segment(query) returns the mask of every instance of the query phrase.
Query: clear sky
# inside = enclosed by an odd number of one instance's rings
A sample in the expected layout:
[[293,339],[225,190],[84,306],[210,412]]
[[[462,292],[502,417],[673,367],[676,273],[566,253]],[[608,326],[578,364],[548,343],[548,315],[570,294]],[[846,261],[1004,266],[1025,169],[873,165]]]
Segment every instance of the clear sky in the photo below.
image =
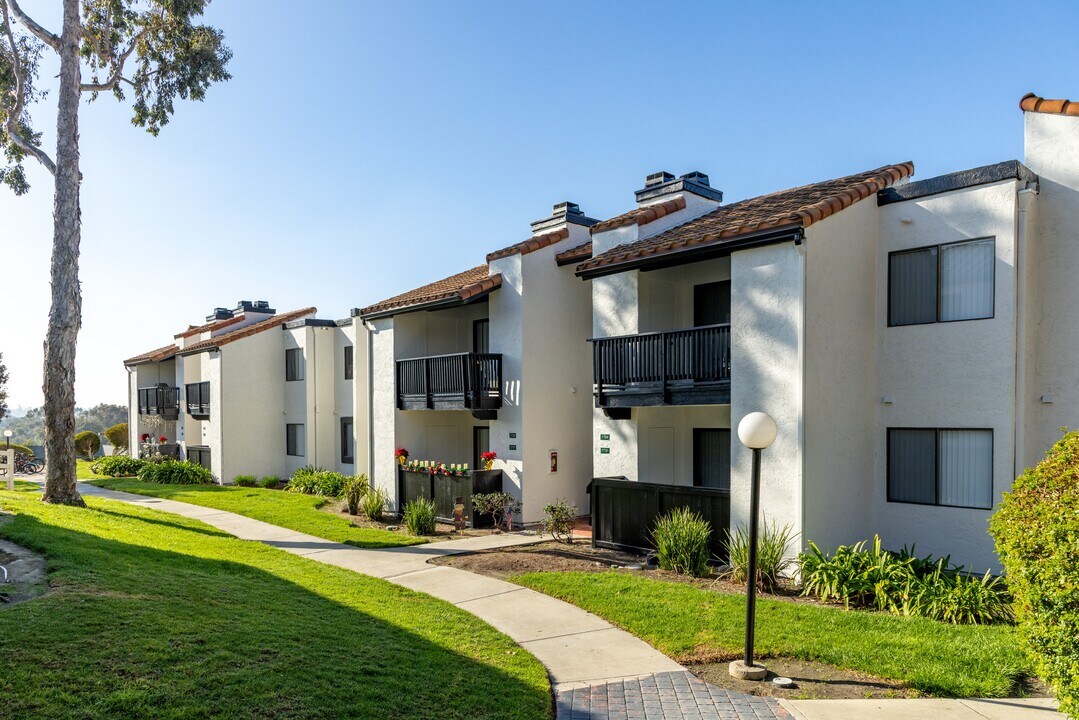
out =
[[[597,219],[626,211],[649,171],[706,172],[728,201],[911,159],[918,179],[1022,156],[1021,95],[1030,90],[1047,97],[1079,97],[1079,3],[914,2],[884,3],[406,2],[215,0],[206,19],[224,30],[233,51],[232,81],[212,89],[203,104],[183,103],[157,140],[129,124],[129,110],[104,97],[81,113],[84,316],[77,361],[77,403],[126,402],[124,358],[162,345],[217,306],[234,306],[239,299],[266,299],[281,312],[313,304],[328,318],[481,263],[485,253],[528,237],[529,221],[544,217],[558,201],[572,200]],[[42,345],[47,317],[52,202],[50,177],[33,167],[31,194],[19,199],[0,189],[0,347],[11,374],[11,403],[40,405]],[[24,8],[57,28],[57,0],[24,0]],[[55,122],[53,106],[35,107],[35,118],[48,135]]]

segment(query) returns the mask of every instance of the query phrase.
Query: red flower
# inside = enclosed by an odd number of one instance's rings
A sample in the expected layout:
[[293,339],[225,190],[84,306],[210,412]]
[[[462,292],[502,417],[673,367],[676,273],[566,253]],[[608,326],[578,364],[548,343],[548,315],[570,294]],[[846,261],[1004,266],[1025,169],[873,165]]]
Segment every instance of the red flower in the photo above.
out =
[[407,458],[409,457],[409,453],[406,448],[401,447],[396,449],[393,457],[398,458],[402,457]]
[[140,437],[141,441],[145,442],[146,441],[150,438],[150,434],[148,433],[143,433]]
[[166,443],[167,441],[167,437],[163,435],[159,437],[159,443]]
[[497,459],[497,454],[493,451],[486,451],[481,454],[481,459],[485,461],[492,461]]

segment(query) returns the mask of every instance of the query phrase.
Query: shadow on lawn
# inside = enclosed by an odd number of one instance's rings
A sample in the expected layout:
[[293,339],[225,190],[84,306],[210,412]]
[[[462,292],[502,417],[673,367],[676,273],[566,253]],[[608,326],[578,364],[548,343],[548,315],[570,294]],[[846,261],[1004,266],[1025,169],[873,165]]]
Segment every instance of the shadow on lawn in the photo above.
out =
[[[9,717],[124,718],[509,718],[529,720],[551,717],[551,696],[543,668],[505,638],[498,639],[484,623],[449,605],[378,580],[213,534],[179,522],[167,522],[152,511],[111,503],[109,508],[57,508],[29,500],[4,504],[19,514],[0,529],[0,536],[44,552],[49,562],[50,593],[36,600],[0,611],[0,691]],[[174,549],[189,542],[191,554]]]

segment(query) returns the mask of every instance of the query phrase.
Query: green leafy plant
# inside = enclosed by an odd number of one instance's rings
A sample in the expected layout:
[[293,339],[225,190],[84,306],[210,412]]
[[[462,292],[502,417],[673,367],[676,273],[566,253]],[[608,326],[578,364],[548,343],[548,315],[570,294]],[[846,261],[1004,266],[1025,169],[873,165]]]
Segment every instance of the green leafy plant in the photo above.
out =
[[121,477],[136,476],[146,463],[142,460],[124,455],[113,455],[96,459],[90,465],[91,473],[111,477]]
[[[770,523],[765,517],[759,530],[757,560],[757,584],[759,589],[765,592],[774,592],[780,583],[780,578],[797,562],[787,554],[794,539],[794,532],[789,524],[781,526],[774,521]],[[733,533],[727,531],[727,541],[731,580],[740,583],[745,583],[749,575],[749,533],[747,528],[741,527]]]
[[127,422],[121,422],[106,429],[103,433],[105,437],[113,447],[113,454],[126,454],[129,448],[129,427]]
[[[476,515],[485,515],[491,518],[493,527],[498,528],[502,527],[504,521],[509,515],[520,513],[521,503],[515,496],[505,492],[494,492],[492,493],[480,493],[472,496],[472,504]],[[512,529],[507,526],[507,530]]]
[[6,451],[9,449],[14,451],[18,454],[24,455],[30,457],[34,457],[35,454],[29,446],[14,442],[6,443],[8,442],[0,442],[0,451]]
[[257,478],[253,475],[239,475],[234,478],[233,482],[236,486],[245,487],[255,487],[257,483]]
[[412,535],[432,535],[436,526],[436,509],[433,501],[426,498],[419,498],[406,504],[403,510],[403,518],[406,526]]
[[349,477],[345,484],[344,495],[349,515],[358,515],[360,510],[363,498],[369,488],[368,478],[364,475]]
[[1009,586],[1016,598],[1016,615],[1021,637],[1034,661],[1038,675],[1052,686],[1059,701],[1061,711],[1079,718],[1079,431],[1071,431],[1055,443],[1043,461],[1017,478],[990,522],[990,529],[1005,570]]
[[77,454],[88,459],[93,457],[99,451],[101,443],[100,438],[96,432],[86,430],[76,434],[74,440]]
[[[368,487],[366,492],[361,499],[361,507],[365,515],[371,520],[376,522],[381,521],[384,512],[388,501],[388,493],[381,487]],[[361,475],[366,485],[368,481],[366,475]]]
[[187,461],[168,460],[160,463],[145,463],[139,471],[138,476],[140,480],[151,483],[184,485],[209,484],[213,482],[213,477],[211,472],[200,465]]
[[577,510],[576,506],[570,504],[564,499],[559,499],[552,503],[544,506],[543,533],[551,535],[556,541],[566,543],[572,542],[572,531],[574,527]]
[[280,478],[274,475],[268,475],[261,478],[258,483],[260,487],[267,489],[275,489],[280,483]]
[[698,577],[707,574],[710,555],[709,540],[712,530],[710,524],[698,514],[685,507],[674,509],[658,519],[652,533],[658,563],[661,568]]
[[293,492],[330,497],[342,497],[349,477],[340,473],[329,471],[319,467],[308,465],[295,471],[290,477],[286,488],[289,492]]

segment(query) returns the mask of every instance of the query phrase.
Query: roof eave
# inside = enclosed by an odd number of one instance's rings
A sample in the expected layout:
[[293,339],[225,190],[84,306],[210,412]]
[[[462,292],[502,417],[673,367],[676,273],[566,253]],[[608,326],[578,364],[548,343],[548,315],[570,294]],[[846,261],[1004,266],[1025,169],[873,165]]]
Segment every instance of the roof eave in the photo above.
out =
[[396,315],[420,311],[434,311],[468,305],[485,298],[500,287],[502,283],[499,283],[471,295],[466,298],[461,296],[462,290],[450,296],[425,302],[375,311],[370,313],[358,312],[358,316],[365,321],[389,317]]

